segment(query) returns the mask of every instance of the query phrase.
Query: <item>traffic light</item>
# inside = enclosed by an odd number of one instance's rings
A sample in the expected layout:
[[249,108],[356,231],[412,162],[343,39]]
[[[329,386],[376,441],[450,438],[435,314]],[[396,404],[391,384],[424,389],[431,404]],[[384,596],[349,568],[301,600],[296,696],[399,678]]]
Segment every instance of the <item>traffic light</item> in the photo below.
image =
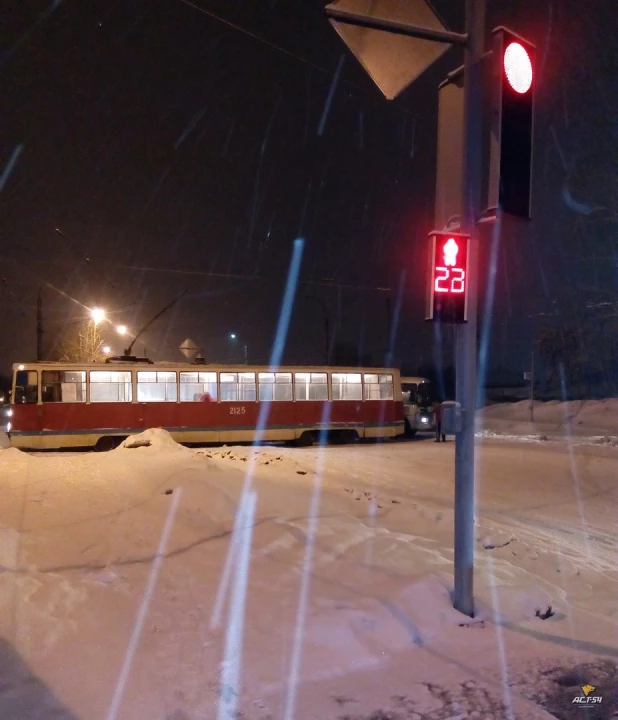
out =
[[426,319],[448,323],[467,323],[468,283],[469,235],[439,231],[432,231],[429,235],[428,304]]
[[535,46],[502,26],[493,30],[493,47],[492,58],[493,72],[491,132],[490,207],[500,207],[504,212],[523,218],[530,218],[535,74]]

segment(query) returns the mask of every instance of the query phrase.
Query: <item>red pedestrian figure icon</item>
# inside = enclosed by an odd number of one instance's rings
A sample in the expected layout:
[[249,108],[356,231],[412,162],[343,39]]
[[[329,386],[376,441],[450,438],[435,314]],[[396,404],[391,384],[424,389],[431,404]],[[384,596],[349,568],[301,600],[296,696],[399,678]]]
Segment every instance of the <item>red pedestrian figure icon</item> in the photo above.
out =
[[443,250],[444,254],[444,264],[447,266],[456,266],[456,257],[458,253],[458,246],[455,240],[451,237],[446,243]]

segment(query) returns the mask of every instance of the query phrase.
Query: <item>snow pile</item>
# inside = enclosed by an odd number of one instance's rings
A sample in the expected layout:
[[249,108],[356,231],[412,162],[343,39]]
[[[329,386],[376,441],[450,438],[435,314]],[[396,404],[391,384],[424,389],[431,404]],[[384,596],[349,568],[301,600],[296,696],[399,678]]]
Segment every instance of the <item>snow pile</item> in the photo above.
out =
[[549,440],[547,435],[514,434],[497,432],[492,430],[482,430],[475,433],[475,437],[487,439],[506,440],[516,442],[528,442],[533,443],[548,442]]
[[491,437],[491,433],[510,439],[516,437],[532,441],[572,438],[579,441],[596,442],[605,442],[609,444],[618,444],[618,399],[590,400],[566,402],[551,401],[547,402],[534,402],[532,418],[529,400],[512,403],[497,404],[485,407],[478,414],[478,429],[482,437]]
[[150,448],[150,451],[163,452],[182,450],[183,446],[175,442],[169,432],[161,428],[151,428],[137,434],[132,435],[127,438],[118,446],[117,450],[125,449]]
[[23,462],[28,462],[29,456],[25,453],[18,449],[8,446],[5,448],[0,448],[0,463],[13,464]]

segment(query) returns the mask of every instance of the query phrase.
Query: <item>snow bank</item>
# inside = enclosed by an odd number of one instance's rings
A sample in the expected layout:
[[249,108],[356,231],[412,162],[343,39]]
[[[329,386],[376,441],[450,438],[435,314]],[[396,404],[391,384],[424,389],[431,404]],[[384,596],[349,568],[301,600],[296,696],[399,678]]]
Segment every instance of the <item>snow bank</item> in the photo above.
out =
[[30,456],[20,450],[19,449],[7,446],[6,448],[0,448],[0,462],[5,463],[12,463],[26,461]]
[[531,420],[530,405],[529,400],[512,403],[497,404],[485,407],[478,414],[478,431],[491,438],[491,433],[510,439],[516,437],[533,442],[559,438],[586,438],[588,442],[597,442],[609,444],[617,444],[618,434],[618,399],[591,400],[564,402],[553,401],[545,402],[534,402],[533,420]]
[[175,442],[169,432],[161,428],[151,428],[140,433],[132,435],[125,439],[115,451],[130,449],[145,448],[149,448],[151,452],[166,452],[187,449]]

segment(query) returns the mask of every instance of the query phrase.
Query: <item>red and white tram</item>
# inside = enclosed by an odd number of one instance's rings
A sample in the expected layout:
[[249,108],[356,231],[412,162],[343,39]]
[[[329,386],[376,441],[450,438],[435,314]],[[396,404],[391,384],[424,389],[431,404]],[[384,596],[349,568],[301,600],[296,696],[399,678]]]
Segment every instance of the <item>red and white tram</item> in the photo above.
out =
[[[343,442],[359,438],[393,437],[404,433],[404,418],[399,370],[389,368],[293,367],[224,366],[199,364],[155,363],[134,359],[85,364],[41,362],[13,365],[12,413],[9,434],[12,445],[23,450],[93,447],[99,450],[111,449],[128,436],[150,428],[165,428],[177,442],[186,444],[251,442],[257,439],[294,442],[299,445],[313,444],[320,432],[328,431],[328,439]],[[258,437],[258,425],[261,421],[263,428]]]

